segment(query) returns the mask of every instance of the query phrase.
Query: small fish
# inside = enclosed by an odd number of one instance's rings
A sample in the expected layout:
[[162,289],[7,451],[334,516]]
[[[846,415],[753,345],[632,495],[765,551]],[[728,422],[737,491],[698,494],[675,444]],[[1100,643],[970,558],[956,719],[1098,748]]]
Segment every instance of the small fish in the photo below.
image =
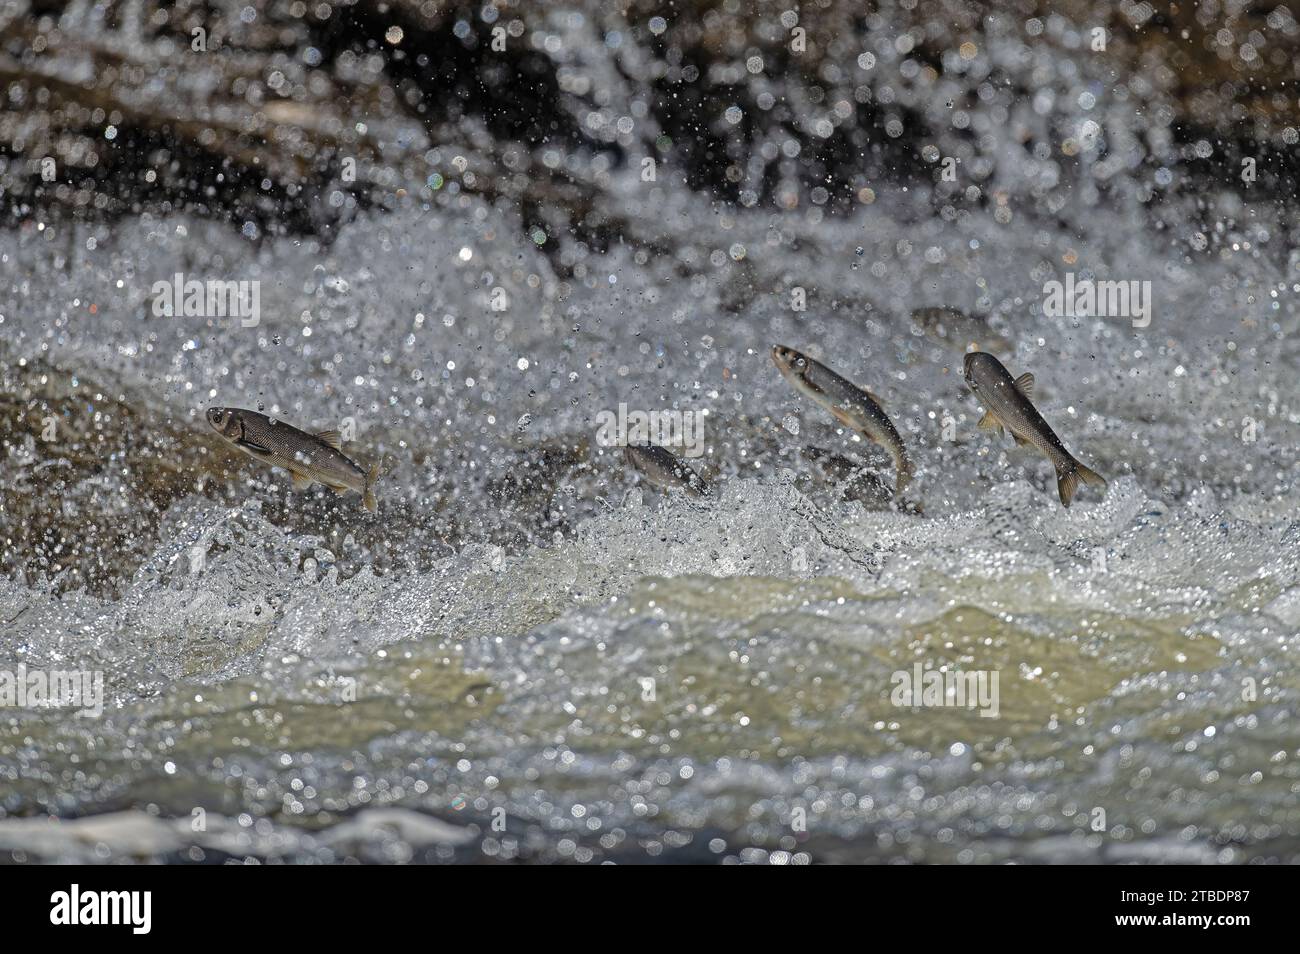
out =
[[706,496],[709,488],[704,480],[689,467],[680,461],[668,450],[660,446],[648,444],[628,445],[623,449],[628,463],[651,484],[665,491],[682,490],[696,496]]
[[895,494],[900,496],[913,478],[914,468],[897,430],[880,405],[880,399],[845,379],[813,359],[793,349],[777,346],[772,349],[772,358],[781,374],[801,393],[829,411],[838,421],[885,448],[893,457],[896,468]]
[[1004,349],[1009,347],[1009,342],[993,330],[986,319],[970,315],[957,309],[942,306],[917,309],[911,313],[911,319],[927,336],[941,343],[955,345],[964,350],[967,344],[974,342],[987,349]]
[[295,490],[305,489],[316,481],[341,494],[353,489],[362,495],[365,508],[372,513],[378,508],[374,488],[379,475],[377,463],[365,471],[340,451],[341,439],[339,432],[332,430],[311,434],[252,410],[234,408],[214,407],[207,410],[206,418],[210,426],[227,441],[264,463],[287,470],[292,476]]
[[1031,403],[1034,380],[1033,374],[1027,372],[1014,380],[999,360],[988,352],[974,352],[965,356],[964,371],[966,383],[986,407],[986,413],[977,424],[980,429],[996,430],[1001,434],[1004,427],[1009,430],[1018,445],[1031,444],[1045,454],[1055,467],[1060,499],[1064,507],[1069,507],[1080,481],[1105,488],[1106,480],[1074,458]]

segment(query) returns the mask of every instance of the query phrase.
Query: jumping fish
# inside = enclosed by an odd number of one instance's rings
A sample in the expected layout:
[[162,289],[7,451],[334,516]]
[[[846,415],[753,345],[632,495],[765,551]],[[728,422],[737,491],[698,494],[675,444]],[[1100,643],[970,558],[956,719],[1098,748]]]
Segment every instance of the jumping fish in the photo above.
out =
[[225,440],[262,462],[288,471],[292,476],[294,489],[305,489],[317,481],[340,494],[353,490],[361,494],[365,508],[372,512],[378,508],[374,488],[379,475],[378,464],[373,464],[367,472],[341,452],[341,435],[334,429],[311,434],[255,411],[237,408],[213,407],[206,411],[207,422]]
[[1068,509],[1080,481],[1105,488],[1106,480],[1073,457],[1030,401],[1034,383],[1033,375],[1027,372],[1014,380],[999,360],[988,352],[972,352],[965,356],[964,371],[966,383],[986,407],[986,413],[978,423],[978,428],[1001,431],[1004,427],[1009,430],[1018,445],[1031,444],[1045,454],[1055,467],[1060,501]]
[[894,459],[896,470],[895,495],[901,495],[913,477],[914,467],[907,454],[900,435],[880,405],[880,399],[842,377],[815,360],[791,348],[776,345],[772,350],[772,358],[781,374],[802,394],[823,407],[845,426],[854,430],[886,449]]
[[651,484],[663,490],[683,490],[695,496],[705,496],[708,492],[707,484],[695,471],[680,461],[670,451],[660,446],[648,443],[624,446],[625,456],[629,464]]
[[1009,347],[1009,342],[992,329],[986,318],[973,316],[957,309],[948,307],[932,307],[913,310],[911,320],[929,337],[941,343],[964,349],[968,343],[977,342],[982,348],[1003,349]]

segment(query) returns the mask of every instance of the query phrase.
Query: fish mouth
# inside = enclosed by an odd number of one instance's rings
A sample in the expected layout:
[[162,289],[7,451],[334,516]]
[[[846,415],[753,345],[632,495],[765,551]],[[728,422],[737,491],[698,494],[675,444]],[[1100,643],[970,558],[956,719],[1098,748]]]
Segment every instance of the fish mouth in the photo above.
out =
[[802,377],[807,365],[801,354],[793,349],[782,346],[773,346],[771,354],[774,362],[783,375],[790,377]]

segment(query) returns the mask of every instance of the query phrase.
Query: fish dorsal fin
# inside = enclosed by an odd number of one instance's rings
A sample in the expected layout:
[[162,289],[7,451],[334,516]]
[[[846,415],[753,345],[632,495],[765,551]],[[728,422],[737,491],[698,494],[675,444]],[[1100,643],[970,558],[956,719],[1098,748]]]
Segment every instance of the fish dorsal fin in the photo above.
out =
[[335,450],[341,450],[342,439],[340,431],[331,429],[318,432],[315,436],[320,440]]
[[1033,373],[1027,372],[1016,378],[1014,383],[1017,389],[1027,398],[1031,397],[1033,392],[1035,379]]
[[1002,426],[1001,421],[996,417],[992,411],[987,411],[979,421],[976,426],[982,430],[993,430],[1002,431]]
[[869,398],[883,409],[885,401],[880,396],[868,390],[862,389],[867,396]]

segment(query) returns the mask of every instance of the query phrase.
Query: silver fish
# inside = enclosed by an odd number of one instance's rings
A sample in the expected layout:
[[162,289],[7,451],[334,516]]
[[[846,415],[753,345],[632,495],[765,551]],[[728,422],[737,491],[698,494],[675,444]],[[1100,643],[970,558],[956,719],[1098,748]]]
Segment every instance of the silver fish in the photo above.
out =
[[982,429],[996,430],[1001,434],[1003,427],[1009,430],[1018,445],[1031,444],[1045,454],[1055,467],[1060,501],[1068,509],[1080,481],[1105,488],[1106,480],[1074,458],[1031,403],[1034,381],[1033,375],[1027,372],[1014,380],[999,360],[988,352],[973,352],[965,356],[964,373],[967,384],[984,405],[987,411],[977,425]]
[[372,512],[378,508],[374,487],[379,475],[378,464],[373,464],[367,472],[340,451],[341,437],[338,431],[329,430],[311,434],[252,410],[236,408],[214,407],[206,411],[207,422],[225,440],[262,462],[289,471],[295,489],[305,489],[316,481],[341,494],[353,490],[361,494],[365,508]]
[[625,457],[629,464],[651,484],[663,490],[683,490],[695,496],[706,496],[709,490],[705,481],[688,466],[680,461],[667,449],[653,444],[625,445]]
[[772,358],[781,374],[802,394],[823,407],[845,426],[856,431],[886,449],[894,459],[896,470],[895,494],[900,496],[913,478],[914,468],[897,430],[882,408],[880,399],[837,374],[815,360],[791,348],[776,345],[772,350]]
[[985,318],[972,316],[952,307],[931,307],[913,310],[911,319],[928,337],[945,344],[954,345],[964,350],[968,343],[976,342],[983,347],[995,349],[1009,348],[1009,343],[992,329]]

